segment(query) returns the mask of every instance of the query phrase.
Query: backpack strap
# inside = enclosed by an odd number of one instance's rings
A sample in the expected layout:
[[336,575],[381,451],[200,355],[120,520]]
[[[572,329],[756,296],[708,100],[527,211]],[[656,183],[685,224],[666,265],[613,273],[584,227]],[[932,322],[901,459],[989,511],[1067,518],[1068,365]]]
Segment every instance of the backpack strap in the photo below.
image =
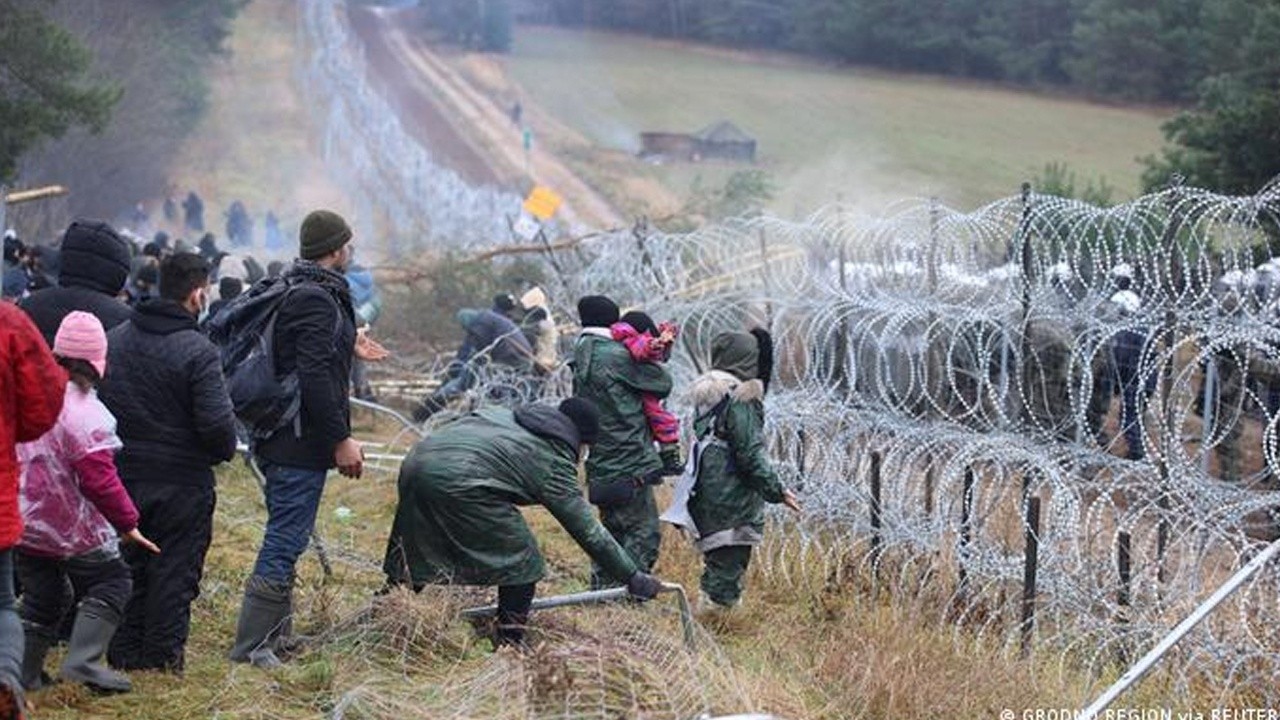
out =
[[695,417],[694,421],[694,425],[709,418],[713,418],[713,421],[704,435],[714,435],[719,436],[720,424],[724,414],[731,400],[730,392],[726,394],[713,406],[705,412]]

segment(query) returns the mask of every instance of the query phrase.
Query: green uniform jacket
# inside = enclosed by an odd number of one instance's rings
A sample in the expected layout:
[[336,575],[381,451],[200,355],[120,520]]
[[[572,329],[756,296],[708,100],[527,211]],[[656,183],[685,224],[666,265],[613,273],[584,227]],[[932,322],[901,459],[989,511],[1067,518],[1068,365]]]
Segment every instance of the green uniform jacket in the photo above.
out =
[[[726,546],[758,544],[762,539],[765,503],[780,503],[783,499],[783,487],[765,452],[763,433],[763,384],[758,380],[741,382],[728,373],[714,370],[694,381],[691,391],[698,415],[695,424],[695,431],[700,439],[712,431],[714,440],[705,446],[700,459],[697,480],[688,504],[689,511],[701,535],[696,545],[704,552]],[[729,400],[721,413],[713,415],[710,411],[728,395]]]
[[578,486],[576,471],[578,433],[567,417],[548,406],[526,406],[515,409],[487,408],[450,423],[418,443],[402,465],[398,481],[399,500],[383,568],[393,582],[489,585],[515,585],[535,582],[543,577],[545,567],[536,540],[516,506],[544,505],[594,561],[618,578],[629,578],[638,568],[594,517]]
[[577,338],[574,349],[574,394],[590,400],[597,406],[600,416],[600,429],[587,461],[588,478],[591,483],[641,477],[661,469],[662,463],[654,446],[654,440],[641,405],[641,393],[649,393],[663,399],[671,393],[673,382],[666,370],[655,364],[634,362],[625,346],[609,337],[607,329],[600,329],[604,335],[594,334],[595,328],[590,328]]

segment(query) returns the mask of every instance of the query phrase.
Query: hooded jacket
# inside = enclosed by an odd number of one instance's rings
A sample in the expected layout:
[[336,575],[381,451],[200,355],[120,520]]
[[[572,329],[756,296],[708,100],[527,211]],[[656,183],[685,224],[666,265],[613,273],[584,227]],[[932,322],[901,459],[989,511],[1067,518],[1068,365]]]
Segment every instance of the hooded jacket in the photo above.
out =
[[514,322],[505,316],[491,310],[464,309],[457,312],[456,319],[466,332],[466,339],[456,355],[459,361],[467,362],[478,354],[486,352],[493,362],[520,369],[527,369],[531,364],[533,353],[528,341]]
[[662,366],[651,364],[635,363],[625,346],[613,340],[608,328],[588,328],[575,340],[573,394],[591,400],[600,412],[600,431],[587,462],[589,482],[599,483],[644,477],[661,469],[662,462],[654,445],[654,439],[642,407],[642,394],[648,393],[660,399],[669,396],[673,385],[671,377]]
[[196,320],[182,305],[172,300],[156,298],[140,302],[131,319],[108,333],[108,371],[100,386],[99,396],[118,421],[118,433],[125,445],[116,458],[117,467],[126,484],[143,481],[212,487],[214,482],[213,466],[234,457],[236,441],[233,411],[221,371],[219,353],[213,344],[198,331]]
[[398,483],[399,501],[383,567],[389,579],[420,585],[431,582],[485,585],[515,585],[535,582],[544,576],[545,566],[538,544],[516,506],[545,506],[590,557],[617,577],[630,578],[637,566],[594,517],[579,488],[576,473],[578,432],[567,416],[548,406],[532,405],[511,409],[489,407],[447,424],[415,446],[401,467]]
[[758,365],[756,341],[751,335],[735,333],[718,336],[713,343],[713,370],[698,378],[690,388],[690,396],[695,409],[694,430],[699,438],[711,437],[700,458],[697,479],[687,507],[701,535],[696,544],[704,552],[726,546],[758,544],[762,539],[765,503],[783,502],[783,487],[766,454],[763,431],[764,383],[756,377]]
[[30,315],[51,348],[58,328],[66,315],[75,310],[86,311],[96,316],[107,332],[129,318],[130,309],[117,299],[129,275],[131,263],[127,242],[104,223],[77,221],[68,229],[61,248],[61,264],[57,287],[34,292],[20,302],[20,307]]

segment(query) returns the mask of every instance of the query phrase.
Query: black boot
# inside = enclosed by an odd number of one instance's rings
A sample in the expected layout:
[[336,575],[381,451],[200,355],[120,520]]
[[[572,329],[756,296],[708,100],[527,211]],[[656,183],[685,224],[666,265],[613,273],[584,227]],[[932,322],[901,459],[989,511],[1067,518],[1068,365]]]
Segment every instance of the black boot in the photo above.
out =
[[499,587],[494,642],[495,647],[506,646],[524,647],[524,639],[529,620],[531,604],[536,592],[536,583]]
[[44,664],[48,651],[56,640],[57,632],[55,628],[23,621],[24,639],[25,637],[21,682],[24,689],[31,691],[37,690],[50,683],[51,679],[44,670]]
[[95,598],[86,598],[79,606],[68,647],[68,651],[61,668],[60,676],[65,680],[82,683],[96,690],[105,692],[122,693],[132,691],[131,683],[127,677],[108,668],[103,661],[107,648],[121,620],[120,614],[103,602]]
[[280,666],[282,662],[275,652],[278,640],[287,632],[292,614],[291,583],[277,583],[258,576],[251,576],[247,581],[234,644],[228,658],[235,662],[248,662],[258,667],[271,668]]

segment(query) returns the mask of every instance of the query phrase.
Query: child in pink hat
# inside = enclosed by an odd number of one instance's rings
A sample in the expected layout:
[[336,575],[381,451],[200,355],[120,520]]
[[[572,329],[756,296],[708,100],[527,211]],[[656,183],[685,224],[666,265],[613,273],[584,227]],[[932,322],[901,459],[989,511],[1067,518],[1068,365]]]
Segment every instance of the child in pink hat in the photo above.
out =
[[25,523],[17,554],[18,573],[25,591],[21,611],[26,641],[22,672],[24,688],[35,689],[43,685],[43,662],[70,603],[63,589],[68,578],[81,599],[60,676],[103,691],[126,692],[132,688],[128,678],[109,669],[102,659],[131,593],[131,571],[119,554],[121,536],[154,552],[160,551],[137,530],[139,514],[121,482],[114,463],[114,451],[121,447],[115,419],[97,397],[96,386],[106,372],[107,342],[102,324],[93,314],[77,311],[66,315],[56,335],[52,353],[69,374],[63,408],[54,427],[39,439],[16,447],[21,467],[20,509]]

